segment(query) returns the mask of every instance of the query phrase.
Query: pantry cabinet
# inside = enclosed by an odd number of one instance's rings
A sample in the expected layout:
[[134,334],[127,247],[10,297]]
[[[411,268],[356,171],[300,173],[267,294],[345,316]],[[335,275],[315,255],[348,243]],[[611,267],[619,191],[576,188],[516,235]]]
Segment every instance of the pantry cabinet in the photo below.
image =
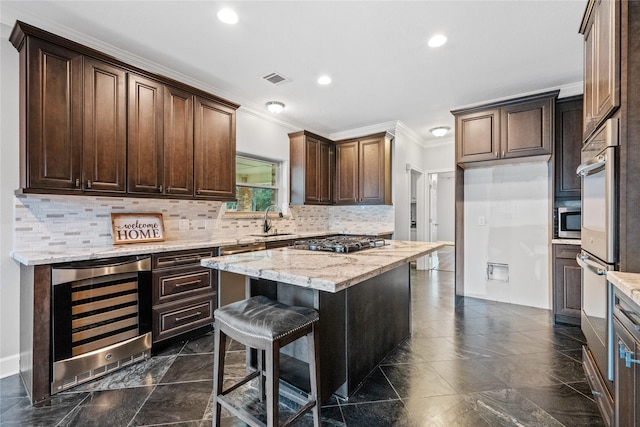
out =
[[336,142],[336,189],[335,204],[391,204],[391,137],[385,132],[364,137]]
[[235,150],[236,112],[238,105],[177,81],[139,69],[100,52],[18,21],[9,39],[20,53],[21,95],[21,191],[28,193],[79,194],[235,200]]
[[296,205],[304,204],[319,205],[329,205],[333,203],[333,196],[335,161],[335,147],[332,141],[307,131],[301,131],[289,134],[290,142],[290,150],[291,204]]
[[579,200],[581,196],[581,181],[576,171],[580,161],[582,142],[582,128],[583,98],[582,95],[561,99],[556,103],[555,124],[554,173],[554,200]]
[[552,154],[554,104],[559,91],[554,91],[465,109],[451,111],[456,121],[456,162],[466,167],[483,166],[490,162],[498,164],[513,162],[520,159],[540,156],[548,158]]

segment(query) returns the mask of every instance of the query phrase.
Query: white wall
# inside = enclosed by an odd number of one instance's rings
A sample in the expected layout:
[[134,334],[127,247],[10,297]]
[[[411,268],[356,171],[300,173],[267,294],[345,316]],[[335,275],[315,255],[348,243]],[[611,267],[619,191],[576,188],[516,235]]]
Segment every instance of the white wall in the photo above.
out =
[[[465,265],[464,277],[465,295],[486,299],[551,309],[549,240],[551,235],[550,212],[549,164],[544,162],[466,169],[464,191],[465,196],[464,215],[465,245],[464,249]],[[487,280],[487,262],[507,264],[509,268],[508,281]]]
[[12,249],[13,235],[13,218],[14,192],[19,186],[19,68],[18,53],[8,40],[12,27],[0,25],[0,95],[1,100],[0,107],[0,378],[18,372],[19,334],[19,266],[9,255]]

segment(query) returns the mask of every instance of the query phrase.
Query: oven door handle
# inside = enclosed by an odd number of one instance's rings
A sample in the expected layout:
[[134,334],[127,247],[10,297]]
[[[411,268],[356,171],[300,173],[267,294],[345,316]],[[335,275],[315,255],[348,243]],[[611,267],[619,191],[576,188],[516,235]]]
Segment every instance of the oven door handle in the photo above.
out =
[[606,275],[606,270],[599,264],[593,261],[591,261],[587,255],[579,254],[575,257],[577,262],[581,268],[590,270],[594,273],[598,275]]
[[576,171],[578,176],[587,176],[599,171],[606,165],[607,159],[607,155],[601,154],[579,165]]

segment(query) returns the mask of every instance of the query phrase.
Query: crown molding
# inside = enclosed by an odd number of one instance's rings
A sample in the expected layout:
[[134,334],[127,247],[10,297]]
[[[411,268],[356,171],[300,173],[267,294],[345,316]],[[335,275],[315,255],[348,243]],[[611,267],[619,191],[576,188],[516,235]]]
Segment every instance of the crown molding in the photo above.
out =
[[362,127],[351,129],[333,133],[329,134],[329,139],[336,141],[337,140],[348,139],[370,134],[384,132],[388,132],[395,135],[396,126],[398,122],[396,121],[383,122],[385,123],[374,124]]

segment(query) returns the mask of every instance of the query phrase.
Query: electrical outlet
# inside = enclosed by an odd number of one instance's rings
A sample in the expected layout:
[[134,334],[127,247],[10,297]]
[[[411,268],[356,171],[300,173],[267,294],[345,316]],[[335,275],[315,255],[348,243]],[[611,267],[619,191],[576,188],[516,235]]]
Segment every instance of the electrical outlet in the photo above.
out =
[[478,225],[481,226],[485,226],[486,224],[486,220],[484,216],[479,216],[478,219]]

